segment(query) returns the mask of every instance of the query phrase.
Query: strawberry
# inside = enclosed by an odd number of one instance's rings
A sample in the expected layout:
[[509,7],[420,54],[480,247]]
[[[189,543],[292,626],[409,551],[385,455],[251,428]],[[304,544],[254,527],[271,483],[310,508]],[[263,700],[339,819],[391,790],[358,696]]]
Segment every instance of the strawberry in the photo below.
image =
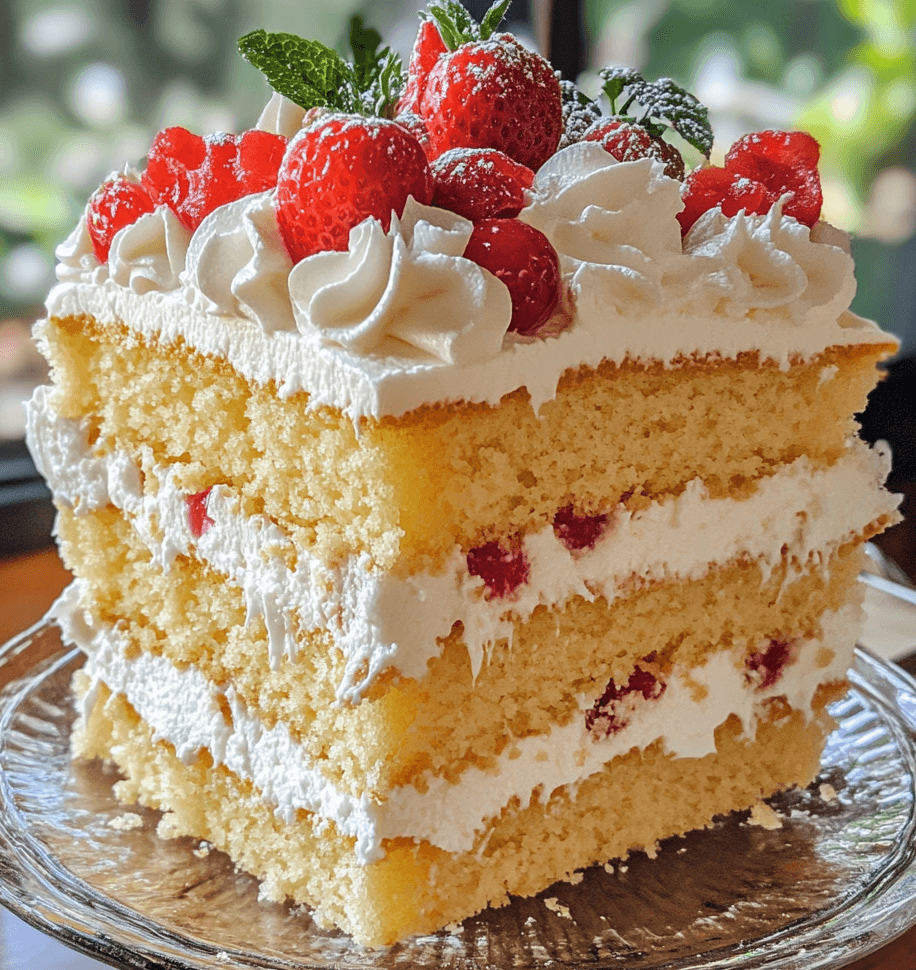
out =
[[608,515],[604,513],[588,516],[582,516],[576,515],[572,505],[567,505],[557,511],[553,521],[553,530],[558,539],[572,552],[593,548],[606,530],[608,519]]
[[418,139],[394,121],[353,115],[333,114],[295,135],[281,165],[277,186],[276,210],[278,225],[290,256],[295,263],[321,250],[347,250],[350,230],[368,217],[375,217],[388,231],[393,211],[400,217],[409,196],[426,205],[432,201],[433,185],[429,165]]
[[586,713],[586,729],[610,736],[625,728],[630,722],[635,704],[639,703],[638,696],[645,701],[659,700],[668,686],[649,671],[637,666],[624,685],[617,685],[613,679],[609,680],[602,695]]
[[467,555],[466,560],[470,575],[482,577],[491,597],[506,597],[529,578],[529,564],[518,540],[514,539],[504,543],[492,541],[470,550]]
[[619,161],[624,162],[646,157],[653,157],[665,163],[665,174],[673,179],[683,180],[685,172],[683,158],[675,147],[652,135],[645,127],[616,118],[602,118],[592,124],[582,137],[582,140],[599,142],[609,154]]
[[397,104],[397,114],[409,113],[417,114],[429,74],[441,55],[448,52],[434,20],[423,18],[409,61],[406,86]]
[[187,507],[189,528],[195,537],[200,538],[214,523],[208,512],[208,501],[212,486],[198,493],[186,496],[185,501]]
[[685,234],[702,214],[719,205],[723,214],[730,217],[743,210],[750,214],[765,214],[782,197],[788,195],[782,212],[811,227],[819,219],[823,198],[818,170],[819,146],[811,136],[802,132],[766,131],[746,136],[735,143],[726,155],[724,168],[710,167],[695,170],[687,177],[682,195],[686,208],[677,216]]
[[396,115],[395,122],[408,131],[417,139],[423,149],[425,154],[429,155],[429,137],[424,120],[418,115],[412,112],[404,112]]
[[483,219],[476,223],[463,255],[491,272],[508,287],[512,303],[512,315],[508,330],[528,336],[535,335],[549,319],[557,305],[560,293],[560,272],[558,256],[547,237],[537,229],[515,219]]
[[433,159],[452,148],[494,148],[535,171],[556,151],[562,134],[563,123],[559,82],[548,62],[539,55],[524,48],[509,34],[499,34],[488,40],[472,41],[439,58],[429,75],[419,106],[419,112],[426,122]]
[[114,174],[97,189],[90,199],[88,206],[87,226],[96,257],[101,264],[107,262],[112,241],[118,230],[137,221],[141,215],[154,211],[155,204],[143,187],[120,174]]
[[258,130],[248,131],[241,135],[225,134],[212,135],[204,139],[181,128],[169,128],[158,134],[149,152],[147,169],[143,176],[143,185],[156,203],[168,205],[189,230],[194,231],[209,213],[218,207],[247,195],[273,188],[286,145],[286,138]]
[[434,183],[433,204],[452,211],[473,221],[488,218],[510,218],[518,215],[526,202],[526,192],[533,184],[534,172],[495,149],[452,149],[437,158],[431,166]]

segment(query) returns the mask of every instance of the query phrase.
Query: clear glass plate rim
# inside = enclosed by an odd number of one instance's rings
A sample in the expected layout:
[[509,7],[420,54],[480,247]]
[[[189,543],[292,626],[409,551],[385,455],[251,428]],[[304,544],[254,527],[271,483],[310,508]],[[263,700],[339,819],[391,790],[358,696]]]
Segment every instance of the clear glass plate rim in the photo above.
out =
[[[163,937],[172,936],[174,931],[151,923],[139,912],[100,892],[61,865],[54,868],[54,883],[46,877],[47,866],[56,860],[33,834],[15,806],[21,825],[20,839],[0,829],[0,844],[32,863],[25,875],[48,895],[42,898],[22,879],[10,881],[4,860],[0,860],[0,903],[37,929],[86,954],[117,967],[141,967],[145,970],[176,970],[180,967],[207,970],[219,964],[246,967],[282,967],[323,970],[316,965],[288,962],[230,948],[223,948],[186,934],[176,937],[183,948],[180,952]],[[770,934],[759,949],[758,962],[748,963],[748,948],[731,945],[701,955],[715,960],[716,970],[732,967],[783,968],[794,955],[805,955],[806,943],[834,924],[837,942],[855,944],[846,962],[858,959],[892,941],[916,922],[916,844],[898,833],[893,859],[886,862],[877,881],[883,906],[877,919],[871,919],[865,933],[843,917],[862,906],[862,899],[850,898]],[[916,679],[857,646],[855,665],[850,674],[851,686],[882,712],[882,719],[896,739],[916,739]],[[79,658],[80,650],[62,643],[57,651],[31,665],[0,690],[0,732],[4,734],[20,703],[44,680]],[[31,639],[44,631],[49,624],[44,620],[0,648],[0,669],[13,657],[27,652]],[[659,970],[706,966],[693,957],[659,965]],[[48,897],[61,908],[53,912],[68,919],[66,926],[46,915]],[[0,773],[0,786],[6,804],[13,804],[8,779]],[[916,778],[916,755],[912,746],[902,749],[909,766]],[[837,967],[843,964],[809,962],[807,967]],[[894,872],[893,860],[905,863],[906,869]],[[901,695],[907,699],[907,709],[898,704]],[[916,812],[916,805],[910,804],[911,823]]]

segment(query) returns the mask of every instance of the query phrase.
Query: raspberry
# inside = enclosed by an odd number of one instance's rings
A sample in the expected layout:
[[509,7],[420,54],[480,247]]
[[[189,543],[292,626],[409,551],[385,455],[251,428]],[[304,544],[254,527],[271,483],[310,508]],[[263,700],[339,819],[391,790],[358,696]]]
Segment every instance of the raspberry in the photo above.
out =
[[214,523],[207,510],[208,499],[212,486],[200,492],[186,497],[185,501],[187,506],[189,526],[193,535],[199,539]]
[[677,217],[684,235],[702,214],[719,205],[725,216],[731,217],[743,210],[749,214],[765,214],[778,199],[777,195],[758,182],[723,168],[708,167],[694,170],[686,179],[682,192],[684,207]]
[[410,195],[423,204],[431,203],[433,191],[432,176],[422,147],[415,137],[394,121],[353,115],[333,114],[297,134],[291,143],[281,166],[278,180],[276,208],[278,224],[287,249],[294,263],[322,250],[347,250],[350,230],[367,218],[375,217],[389,230],[392,212],[400,216]]
[[640,696],[646,701],[660,699],[667,686],[647,670],[636,667],[625,685],[619,687],[614,680],[610,679],[602,695],[586,713],[586,726],[589,731],[596,730],[602,732],[607,736],[617,733],[629,724]]
[[823,199],[818,170],[820,149],[816,140],[805,132],[783,132],[769,130],[745,136],[732,146],[725,158],[725,168],[761,183],[778,198],[786,193],[792,197],[785,204],[783,211],[810,227],[819,219]]
[[538,230],[515,219],[483,219],[477,222],[463,255],[492,273],[506,285],[510,293],[512,304],[512,315],[508,330],[525,335],[534,335],[548,320],[558,304],[560,292],[560,275],[559,260],[556,252],[546,236]]
[[756,690],[764,690],[776,684],[781,677],[786,667],[791,661],[793,654],[793,643],[789,641],[772,639],[765,650],[752,653],[746,660],[745,664],[747,669],[745,675],[747,682],[753,685]]
[[685,172],[683,158],[675,147],[650,134],[646,128],[615,118],[602,118],[591,125],[582,137],[583,141],[597,141],[610,154],[619,161],[624,162],[652,156],[665,164],[665,174],[673,179],[683,180]]
[[514,540],[507,549],[497,541],[492,541],[468,551],[466,559],[470,575],[482,578],[491,597],[505,598],[529,578],[529,565],[519,543]]
[[593,548],[604,533],[608,522],[608,515],[604,513],[590,516],[577,516],[574,512],[572,504],[559,509],[554,518],[553,529],[558,539],[571,551]]
[[473,221],[489,218],[511,218],[519,214],[526,201],[525,193],[534,182],[534,172],[516,162],[500,151],[493,149],[451,149],[438,157],[431,165],[434,182],[433,204],[452,211]]
[[155,205],[143,187],[121,175],[115,175],[100,186],[90,198],[88,206],[87,226],[95,255],[100,263],[107,262],[112,241],[118,230],[137,221],[141,215],[154,211]]
[[169,128],[158,134],[149,152],[147,169],[143,177],[143,184],[157,203],[168,205],[189,230],[194,231],[207,215],[218,207],[253,193],[269,190],[276,184],[277,173],[286,148],[286,138],[254,129],[241,135],[221,134],[201,138],[181,128]]

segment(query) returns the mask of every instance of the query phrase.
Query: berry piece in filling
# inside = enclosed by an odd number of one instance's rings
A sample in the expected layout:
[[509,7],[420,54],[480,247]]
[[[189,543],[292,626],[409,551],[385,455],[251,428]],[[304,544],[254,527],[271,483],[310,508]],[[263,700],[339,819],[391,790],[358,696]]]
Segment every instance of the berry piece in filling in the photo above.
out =
[[239,135],[219,134],[202,138],[180,127],[173,127],[160,132],[150,149],[147,168],[143,176],[143,185],[156,203],[168,205],[189,230],[194,231],[209,213],[218,207],[248,195],[272,189],[276,183],[277,174],[286,146],[286,138],[254,129]]
[[188,522],[192,533],[196,538],[200,538],[214,524],[214,520],[208,515],[207,505],[212,486],[200,492],[186,497],[185,500],[188,512]]
[[767,689],[775,685],[781,677],[785,669],[792,660],[794,652],[792,641],[772,639],[763,650],[752,653],[745,661],[746,671],[745,676],[747,681],[758,691]]
[[665,165],[664,174],[673,179],[683,180],[685,173],[684,161],[679,151],[672,145],[653,135],[644,127],[615,118],[606,118],[595,122],[583,135],[582,140],[599,142],[609,154],[622,163],[646,157],[656,158]]
[[567,505],[559,510],[554,517],[553,530],[559,540],[571,551],[575,551],[593,548],[604,533],[607,527],[608,517],[606,513],[589,516],[579,516],[575,514],[572,505]]
[[482,578],[491,596],[500,598],[508,596],[517,588],[529,579],[529,564],[519,544],[514,542],[506,546],[497,541],[492,541],[470,550],[467,555],[467,564],[470,575]]
[[432,202],[433,186],[429,165],[422,147],[416,138],[402,126],[390,120],[345,114],[333,114],[299,132],[290,144],[279,173],[276,205],[277,221],[289,255],[296,262],[323,250],[347,250],[350,230],[368,217],[377,218],[387,233],[393,211],[400,217],[409,195],[424,205]]
[[637,666],[633,671],[625,685],[617,685],[614,680],[610,679],[602,695],[586,713],[586,728],[600,736],[610,736],[617,733],[628,725],[638,707],[645,701],[659,700],[667,686],[650,672]]
[[484,219],[477,222],[463,255],[491,272],[508,287],[512,303],[512,314],[508,330],[532,337],[546,324],[559,302],[560,288],[560,268],[557,254],[547,237],[537,229],[515,219]]
[[487,218],[514,218],[526,203],[526,192],[533,184],[534,174],[530,169],[514,161],[503,153],[494,149],[451,149],[438,157],[431,165],[435,186],[433,205],[450,210],[474,222]]
[[115,175],[99,187],[89,200],[87,226],[95,255],[100,263],[107,262],[112,241],[119,230],[137,221],[141,215],[154,211],[156,205],[142,186],[121,175]]

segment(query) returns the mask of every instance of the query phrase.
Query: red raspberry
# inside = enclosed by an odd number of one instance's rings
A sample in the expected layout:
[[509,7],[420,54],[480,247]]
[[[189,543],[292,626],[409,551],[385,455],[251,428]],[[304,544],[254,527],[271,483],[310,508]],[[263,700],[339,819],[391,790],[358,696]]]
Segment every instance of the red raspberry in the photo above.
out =
[[418,111],[425,119],[430,138],[431,157],[435,158],[452,148],[495,148],[535,171],[556,151],[563,129],[560,85],[549,63],[539,55],[524,48],[510,34],[498,34],[485,41],[471,41],[440,57],[430,72]]
[[508,549],[495,540],[469,551],[466,558],[469,575],[481,577],[488,589],[490,596],[502,598],[510,594],[529,578],[529,564],[519,543],[515,540],[511,542]]
[[677,217],[684,235],[701,215],[719,205],[725,216],[731,217],[743,210],[749,214],[765,214],[780,197],[761,183],[726,169],[711,166],[694,170],[685,181],[682,192],[683,209]]
[[417,139],[401,126],[390,120],[335,114],[320,123],[300,132],[291,143],[280,170],[277,193],[277,221],[287,249],[294,263],[322,250],[347,250],[350,230],[368,217],[375,217],[388,231],[393,210],[400,217],[409,195],[424,205],[432,202],[432,178],[426,157]]
[[764,690],[776,684],[781,677],[786,667],[791,661],[793,654],[793,645],[791,641],[778,640],[772,639],[765,650],[752,653],[746,660],[747,670],[745,676],[749,684],[753,684],[756,690]]
[[604,513],[590,516],[577,516],[574,512],[572,505],[567,505],[556,513],[553,523],[553,529],[558,539],[571,551],[593,548],[604,533],[608,522],[608,515]]
[[666,688],[666,684],[660,681],[649,671],[636,667],[624,686],[618,686],[613,679],[610,679],[602,695],[586,713],[586,728],[590,731],[596,728],[607,736],[617,733],[629,724],[631,712],[627,706],[620,703],[626,698],[638,694],[646,701],[660,699]]
[[514,161],[503,153],[494,149],[451,149],[438,157],[431,165],[434,182],[433,204],[452,211],[473,221],[489,218],[512,218],[519,214],[526,201],[525,192],[533,184],[534,174],[530,169]]
[[214,524],[214,520],[209,516],[207,509],[208,498],[213,486],[200,492],[186,497],[185,501],[187,506],[189,526],[193,535],[199,538]]
[[557,254],[547,237],[537,229],[515,219],[484,219],[477,222],[463,255],[491,272],[508,287],[512,302],[512,315],[508,330],[525,335],[534,335],[547,322],[557,305],[560,293],[560,268]]
[[792,195],[782,210],[810,228],[819,219],[823,199],[818,170],[820,149],[816,140],[805,132],[785,132],[769,130],[745,136],[732,146],[725,158],[726,169],[748,177],[762,184],[778,198],[787,193]]
[[811,227],[819,219],[823,198],[818,170],[819,146],[811,136],[802,132],[766,131],[746,136],[734,144],[726,156],[724,168],[702,168],[691,173],[686,180],[682,196],[686,207],[678,217],[685,235],[701,214],[720,204],[724,215],[731,217],[743,209],[748,213],[765,214],[781,196],[789,195],[782,212]]
[[137,221],[141,215],[154,211],[155,205],[143,187],[121,175],[115,175],[99,187],[89,200],[87,223],[88,230],[96,257],[101,264],[107,262],[112,241],[115,235],[120,229]]
[[441,55],[446,54],[448,50],[434,21],[426,18],[421,23],[410,58],[405,88],[397,105],[397,113],[417,113],[429,74]]
[[652,135],[644,127],[624,121],[618,118],[602,118],[592,124],[583,136],[582,140],[599,142],[606,151],[619,161],[624,162],[652,156],[665,164],[665,175],[683,181],[685,173],[683,158],[675,147]]
[[158,204],[168,204],[187,228],[193,232],[208,214],[218,207],[248,195],[273,188],[286,146],[286,138],[258,130],[248,131],[241,135],[221,134],[201,138],[181,128],[169,128],[158,134],[149,153],[147,169],[142,182]]

